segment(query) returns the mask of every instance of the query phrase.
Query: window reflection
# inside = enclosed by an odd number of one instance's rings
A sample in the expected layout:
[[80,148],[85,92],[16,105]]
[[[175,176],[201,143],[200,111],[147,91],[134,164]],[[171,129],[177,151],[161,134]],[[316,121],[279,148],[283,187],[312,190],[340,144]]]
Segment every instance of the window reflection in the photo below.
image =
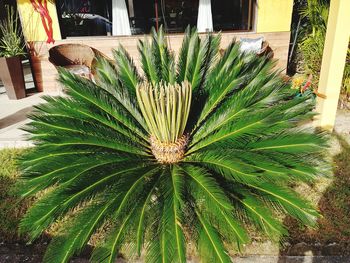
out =
[[253,0],[227,0],[225,1],[211,1],[212,5],[213,21],[214,31],[218,31],[223,30],[221,31],[234,30],[252,30],[252,18]]
[[59,18],[60,25],[61,31],[63,37],[76,36],[90,36],[109,35],[112,29],[110,0],[60,0],[56,1],[56,5]]

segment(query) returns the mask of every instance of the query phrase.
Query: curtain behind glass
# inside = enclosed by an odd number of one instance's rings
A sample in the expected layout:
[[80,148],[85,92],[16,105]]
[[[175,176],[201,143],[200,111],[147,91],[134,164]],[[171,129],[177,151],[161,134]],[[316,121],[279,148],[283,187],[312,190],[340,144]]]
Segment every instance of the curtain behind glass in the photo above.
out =
[[131,35],[131,31],[130,26],[128,13],[126,5],[125,0],[112,0],[112,34],[115,36],[127,35]]
[[197,24],[198,32],[205,32],[209,31],[209,32],[213,31],[213,23],[211,5],[211,0],[200,0],[199,2],[198,15]]

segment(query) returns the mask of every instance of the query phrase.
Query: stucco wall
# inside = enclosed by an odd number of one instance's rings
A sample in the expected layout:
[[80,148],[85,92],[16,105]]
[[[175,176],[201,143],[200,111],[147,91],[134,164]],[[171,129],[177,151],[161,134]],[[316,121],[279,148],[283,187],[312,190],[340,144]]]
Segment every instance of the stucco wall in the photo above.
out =
[[293,0],[257,0],[257,11],[256,20],[257,18],[256,31],[257,33],[272,32],[277,32],[290,31],[292,14],[293,6]]

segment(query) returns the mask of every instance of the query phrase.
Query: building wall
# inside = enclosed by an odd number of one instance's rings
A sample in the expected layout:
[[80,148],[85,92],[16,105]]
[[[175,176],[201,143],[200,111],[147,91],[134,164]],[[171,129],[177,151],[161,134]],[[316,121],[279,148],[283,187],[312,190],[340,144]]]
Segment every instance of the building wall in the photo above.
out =
[[[256,25],[256,33],[273,32],[281,32],[290,31],[291,20],[293,7],[293,0],[257,0]],[[22,21],[25,36],[28,41],[45,41],[47,37],[41,21],[40,15],[36,12],[34,10],[29,0],[17,0],[18,6]],[[55,3],[54,1],[48,1],[48,8],[51,16],[54,35],[54,40],[60,40],[61,36]]]
[[[269,44],[274,53],[274,58],[278,60],[277,65],[281,70],[286,70],[290,36],[290,28],[293,4],[293,0],[258,0],[256,19],[256,33],[252,32],[243,33],[235,32],[223,32],[222,37],[221,48],[225,48],[235,38],[245,37],[250,38],[263,37]],[[57,82],[57,70],[49,61],[49,54],[48,50],[54,45],[45,43],[46,39],[45,32],[41,25],[40,17],[37,13],[33,13],[33,9],[30,5],[30,0],[17,0],[20,7],[21,13],[25,15],[27,23],[28,24],[32,15],[34,26],[38,31],[36,36],[30,35],[29,40],[38,40],[35,44],[35,49],[37,56],[32,58],[32,62],[35,69],[36,83],[46,91],[59,90],[60,88]],[[112,50],[120,44],[123,45],[133,58],[137,65],[139,62],[139,57],[137,49],[137,44],[139,39],[144,39],[144,36],[114,37],[83,37],[60,40],[59,28],[57,14],[53,3],[50,10],[54,25],[54,36],[56,40],[55,45],[70,43],[77,43],[90,46],[102,52],[112,58]],[[174,35],[168,35],[169,39],[170,47],[176,54],[181,46],[183,34],[176,34]],[[29,34],[33,31],[28,31]]]
[[257,8],[256,21],[257,19],[256,28],[256,33],[273,32],[279,32],[290,31],[292,15],[293,7],[293,0],[257,0]]
[[[138,67],[140,64],[137,46],[139,40],[144,40],[146,36],[131,36],[129,37],[92,37],[88,38],[84,37],[67,39],[56,41],[54,45],[41,42],[36,42],[36,49],[39,56],[33,60],[34,67],[37,69],[35,75],[37,83],[45,91],[59,91],[61,88],[57,81],[57,70],[49,60],[49,49],[55,45],[73,43],[82,44],[92,47],[103,53],[108,57],[113,58],[112,51],[120,45],[122,45],[129,53]],[[277,59],[277,67],[282,70],[286,69],[289,45],[290,33],[288,32],[273,32],[271,33],[258,34],[254,33],[223,33],[222,35],[221,48],[225,49],[231,42],[234,37],[238,39],[242,37],[247,38],[257,38],[263,36],[264,38],[269,44],[274,54],[274,59]],[[176,34],[167,36],[169,39],[170,47],[177,55],[181,46],[184,34]]]

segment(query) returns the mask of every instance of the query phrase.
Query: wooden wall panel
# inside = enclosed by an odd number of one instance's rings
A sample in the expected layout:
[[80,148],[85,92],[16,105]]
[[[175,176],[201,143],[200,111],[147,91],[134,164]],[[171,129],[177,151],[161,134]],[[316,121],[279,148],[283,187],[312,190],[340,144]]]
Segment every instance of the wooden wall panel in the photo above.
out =
[[[36,51],[39,53],[39,61],[35,63],[40,63],[42,74],[37,80],[39,85],[42,85],[44,91],[57,91],[60,87],[56,80],[57,76],[56,68],[48,61],[48,50],[55,45],[70,43],[78,43],[90,46],[100,51],[112,59],[112,50],[122,44],[124,47],[130,54],[138,66],[139,56],[137,46],[139,39],[144,39],[148,37],[144,36],[133,36],[131,37],[90,37],[72,38],[56,41],[54,45],[41,42],[35,42]],[[268,41],[274,53],[274,58],[279,60],[277,66],[283,70],[286,70],[290,37],[290,32],[274,32],[270,33],[265,33],[261,34],[253,33],[222,33],[221,49],[227,47],[233,38],[255,38],[263,36],[266,41]],[[169,35],[168,37],[171,49],[177,54],[181,46],[183,34],[178,34],[176,35]]]

